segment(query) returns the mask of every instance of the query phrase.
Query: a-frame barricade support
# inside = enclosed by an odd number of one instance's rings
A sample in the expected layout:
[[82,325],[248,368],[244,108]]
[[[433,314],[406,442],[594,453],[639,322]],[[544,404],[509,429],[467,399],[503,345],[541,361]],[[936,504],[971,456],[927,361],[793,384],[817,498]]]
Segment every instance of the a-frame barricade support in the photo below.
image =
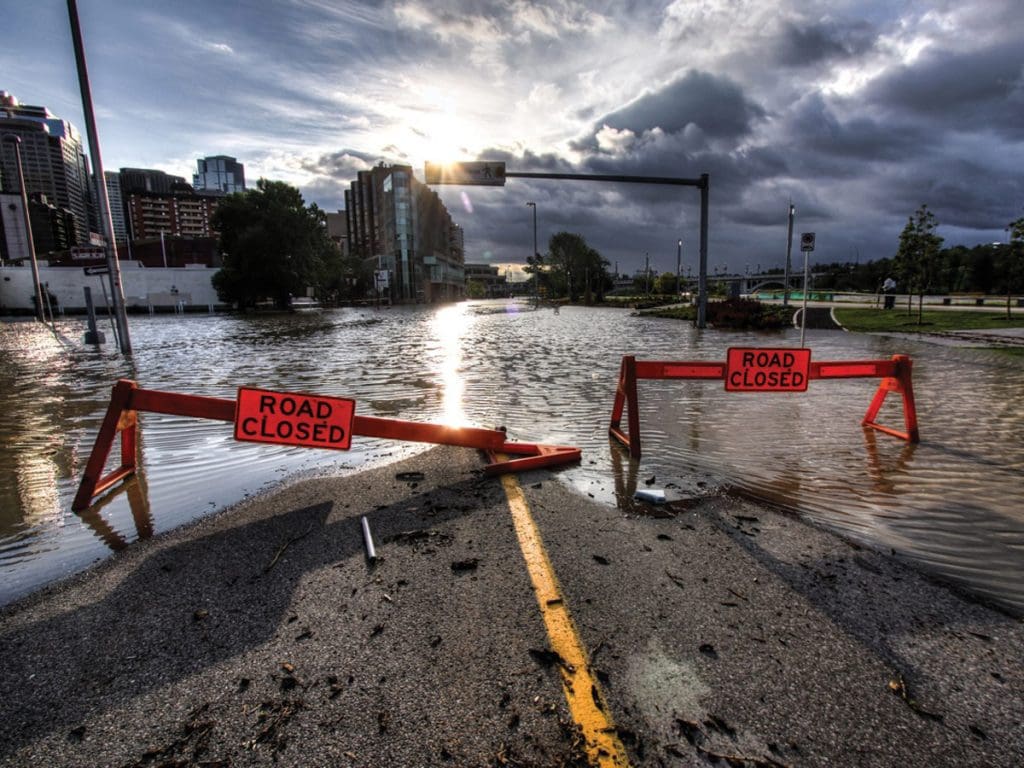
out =
[[[123,379],[114,384],[111,400],[99,431],[72,506],[73,511],[80,512],[88,508],[99,494],[135,473],[139,425],[137,414],[141,411],[234,422],[236,415],[236,400],[142,389],[133,381]],[[509,442],[504,430],[469,427],[458,427],[377,417],[353,415],[351,435],[477,448],[486,453],[492,462],[483,467],[486,473],[492,475],[555,467],[579,461],[582,451],[576,447]],[[121,439],[121,465],[106,476],[102,474],[118,434]]]
[[[890,372],[881,374],[883,378],[862,421],[862,426],[868,427],[912,443],[920,442],[912,380],[912,359],[904,355],[896,355],[892,357],[893,368]],[[896,392],[901,396],[904,416],[904,432],[877,423],[875,420],[889,392]]]
[[[905,355],[895,355],[889,360],[810,362],[807,379],[868,378],[882,378],[862,422],[862,426],[873,429],[912,443],[920,442],[912,382],[912,359]],[[615,398],[609,425],[609,435],[628,449],[631,457],[639,459],[641,455],[641,439],[637,383],[638,379],[726,380],[727,363],[699,361],[638,361],[632,356],[624,356],[621,361]],[[901,395],[904,420],[904,431],[877,423],[876,419],[886,397],[891,391]],[[628,432],[621,429],[624,409],[628,419]]]

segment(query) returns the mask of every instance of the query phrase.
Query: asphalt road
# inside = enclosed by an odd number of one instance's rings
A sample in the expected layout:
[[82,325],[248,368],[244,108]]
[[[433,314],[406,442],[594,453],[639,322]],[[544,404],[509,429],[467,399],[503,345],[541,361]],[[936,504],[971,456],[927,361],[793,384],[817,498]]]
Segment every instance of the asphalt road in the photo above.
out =
[[[481,457],[469,449],[438,448],[399,463],[349,476],[300,482],[183,529],[136,544],[93,569],[0,611],[0,766],[562,766],[575,765],[698,766],[979,766],[1019,764],[1024,751],[1024,628],[1018,620],[957,594],[882,553],[866,550],[779,512],[731,497],[698,498],[665,506],[608,507],[567,489],[545,470],[504,481],[481,475]],[[360,517],[368,519],[379,559],[367,561]]]

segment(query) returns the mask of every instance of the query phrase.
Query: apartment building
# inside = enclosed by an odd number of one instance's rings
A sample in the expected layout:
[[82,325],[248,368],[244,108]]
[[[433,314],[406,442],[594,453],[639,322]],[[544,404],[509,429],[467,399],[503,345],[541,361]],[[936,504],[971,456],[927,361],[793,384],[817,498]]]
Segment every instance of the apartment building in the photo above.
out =
[[465,296],[464,249],[460,228],[454,224],[446,207],[435,192],[415,178],[411,167],[403,165],[382,165],[360,172],[345,193],[347,240],[352,253],[360,256],[371,269],[387,273],[388,296],[393,302],[403,303],[452,301]]

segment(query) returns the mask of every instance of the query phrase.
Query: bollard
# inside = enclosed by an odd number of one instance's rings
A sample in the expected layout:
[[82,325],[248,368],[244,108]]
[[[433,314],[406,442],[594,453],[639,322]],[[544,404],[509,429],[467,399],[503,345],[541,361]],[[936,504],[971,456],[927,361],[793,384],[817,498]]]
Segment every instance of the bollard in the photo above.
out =
[[376,554],[374,545],[367,518],[364,516],[361,517],[361,523],[367,558],[372,564],[376,559]]
[[87,314],[87,330],[84,337],[85,344],[99,345],[105,343],[105,338],[103,333],[98,331],[96,321],[94,306],[92,300],[90,287],[86,286],[83,288]]

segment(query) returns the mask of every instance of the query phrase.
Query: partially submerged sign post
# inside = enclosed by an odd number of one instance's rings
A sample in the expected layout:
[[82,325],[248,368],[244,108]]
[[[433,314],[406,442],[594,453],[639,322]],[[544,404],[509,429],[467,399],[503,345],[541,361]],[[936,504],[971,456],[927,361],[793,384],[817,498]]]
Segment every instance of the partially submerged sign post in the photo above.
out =
[[800,346],[804,348],[809,284],[809,254],[815,250],[815,243],[816,235],[812,232],[801,233],[801,250],[804,255],[803,305],[801,315],[801,325]]

